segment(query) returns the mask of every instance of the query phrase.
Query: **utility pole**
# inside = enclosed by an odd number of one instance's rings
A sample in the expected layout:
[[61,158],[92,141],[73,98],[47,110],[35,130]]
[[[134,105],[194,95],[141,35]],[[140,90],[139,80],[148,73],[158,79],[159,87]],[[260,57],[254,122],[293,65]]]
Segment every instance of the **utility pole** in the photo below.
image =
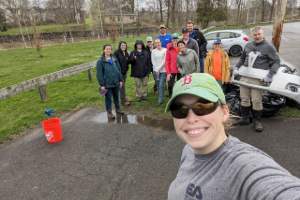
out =
[[273,27],[272,42],[275,47],[277,52],[279,53],[280,44],[281,40],[281,36],[282,32],[283,24],[286,10],[287,0],[277,0],[277,4],[276,7],[274,23]]

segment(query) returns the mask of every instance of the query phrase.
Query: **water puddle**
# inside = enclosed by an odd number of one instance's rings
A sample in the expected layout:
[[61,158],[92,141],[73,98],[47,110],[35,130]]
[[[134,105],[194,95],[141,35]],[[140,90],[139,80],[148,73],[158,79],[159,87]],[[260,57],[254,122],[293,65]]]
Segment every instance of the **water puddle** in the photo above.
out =
[[157,130],[155,131],[170,131],[175,130],[174,127],[173,120],[171,119],[163,119],[159,120],[151,118],[146,116],[132,115],[125,115],[127,114],[121,115],[116,115],[115,111],[114,110],[112,111],[115,116],[116,116],[116,119],[108,119],[107,114],[106,112],[101,113],[93,118],[92,120],[99,123],[114,123],[123,124],[127,123],[132,124],[140,124],[149,127],[153,127]]

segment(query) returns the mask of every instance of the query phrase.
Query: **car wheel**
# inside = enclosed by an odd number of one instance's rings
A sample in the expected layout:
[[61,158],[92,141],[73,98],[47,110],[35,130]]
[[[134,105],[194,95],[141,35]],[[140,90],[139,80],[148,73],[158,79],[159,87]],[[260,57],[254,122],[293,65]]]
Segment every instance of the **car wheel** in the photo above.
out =
[[242,52],[242,50],[240,46],[232,46],[229,52],[231,56],[237,57],[235,56],[240,56]]

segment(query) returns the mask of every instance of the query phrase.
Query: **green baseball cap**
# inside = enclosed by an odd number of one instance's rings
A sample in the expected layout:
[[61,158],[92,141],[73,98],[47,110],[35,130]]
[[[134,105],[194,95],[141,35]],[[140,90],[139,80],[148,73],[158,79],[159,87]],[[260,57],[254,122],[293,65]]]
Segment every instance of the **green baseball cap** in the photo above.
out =
[[179,34],[178,33],[174,33],[170,36],[173,36],[170,38],[174,39],[172,38],[179,38]]
[[189,94],[194,95],[212,102],[217,102],[219,99],[222,103],[226,104],[225,96],[220,86],[217,82],[214,77],[209,74],[203,73],[192,73],[194,74],[187,75],[183,77],[174,85],[172,98],[169,101],[165,109],[165,113],[169,112],[171,104],[177,96],[184,94]]

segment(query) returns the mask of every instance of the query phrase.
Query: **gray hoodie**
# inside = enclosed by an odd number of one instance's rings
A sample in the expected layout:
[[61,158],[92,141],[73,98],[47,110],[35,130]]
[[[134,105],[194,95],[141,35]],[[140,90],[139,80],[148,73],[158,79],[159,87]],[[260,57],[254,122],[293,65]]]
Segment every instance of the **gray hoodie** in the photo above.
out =
[[264,39],[261,43],[255,43],[254,41],[250,42],[246,45],[242,55],[239,61],[236,66],[238,68],[243,65],[244,66],[248,66],[248,61],[249,57],[248,54],[253,51],[254,53],[258,55],[253,65],[253,68],[261,69],[266,70],[270,70],[271,75],[272,74],[276,74],[280,66],[280,59],[273,44],[269,42]]
[[180,52],[177,57],[177,67],[182,76],[188,75],[196,72],[199,73],[200,73],[200,67],[199,58],[197,54],[194,50],[190,49],[187,49],[185,53]]

